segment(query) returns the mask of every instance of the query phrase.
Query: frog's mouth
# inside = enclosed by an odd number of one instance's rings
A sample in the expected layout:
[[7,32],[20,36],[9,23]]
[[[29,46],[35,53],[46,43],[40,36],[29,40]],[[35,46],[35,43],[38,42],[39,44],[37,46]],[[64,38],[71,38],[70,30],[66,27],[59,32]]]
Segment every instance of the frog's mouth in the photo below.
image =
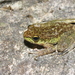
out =
[[28,47],[33,49],[38,48],[36,49],[41,49],[46,48],[44,46],[32,43],[26,40],[24,40],[24,44]]

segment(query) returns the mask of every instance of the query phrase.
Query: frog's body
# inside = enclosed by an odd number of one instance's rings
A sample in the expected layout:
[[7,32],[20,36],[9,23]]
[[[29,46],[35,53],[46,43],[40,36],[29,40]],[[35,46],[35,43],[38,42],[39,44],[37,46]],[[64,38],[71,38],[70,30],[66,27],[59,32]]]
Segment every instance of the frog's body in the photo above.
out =
[[75,19],[65,19],[63,20],[56,20],[50,21],[46,23],[40,23],[42,24],[38,23],[34,24],[29,26],[27,31],[24,32],[24,39],[32,43],[44,46],[46,49],[42,51],[39,51],[38,56],[39,56],[51,53],[57,50],[58,51],[63,51],[67,48],[72,44],[75,42]]

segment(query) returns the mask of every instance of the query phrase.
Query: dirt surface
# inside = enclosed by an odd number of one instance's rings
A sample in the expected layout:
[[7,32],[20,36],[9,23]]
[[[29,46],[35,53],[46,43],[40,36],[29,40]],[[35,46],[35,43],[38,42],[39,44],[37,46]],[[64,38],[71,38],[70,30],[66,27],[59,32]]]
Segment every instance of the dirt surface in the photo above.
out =
[[34,60],[34,56],[33,54],[29,55],[28,53],[31,51],[33,51],[33,49],[29,48],[26,45],[25,47],[24,41],[23,34],[26,29],[27,29],[28,25],[30,25],[34,23],[53,20],[55,19],[68,18],[75,18],[75,0],[15,0],[15,3],[14,0],[10,0],[8,3],[9,0],[0,0],[0,75],[75,75],[75,50],[71,51],[68,53],[62,56],[53,55],[52,57],[49,53],[49,55],[42,56],[38,58],[38,61],[36,61]]

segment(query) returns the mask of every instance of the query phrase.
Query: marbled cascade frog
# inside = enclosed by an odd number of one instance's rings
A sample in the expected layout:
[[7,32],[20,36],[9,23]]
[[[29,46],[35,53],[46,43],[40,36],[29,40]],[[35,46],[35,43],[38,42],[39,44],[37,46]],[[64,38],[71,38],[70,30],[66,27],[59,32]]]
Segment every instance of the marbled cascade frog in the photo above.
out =
[[37,56],[40,56],[52,53],[56,51],[61,52],[63,52],[64,51],[74,43],[75,43],[75,19],[64,19],[60,20],[54,20],[44,23],[37,23],[29,26],[27,31],[24,32],[24,36],[23,34],[25,40],[31,43],[43,46],[45,48],[42,50],[37,51]]

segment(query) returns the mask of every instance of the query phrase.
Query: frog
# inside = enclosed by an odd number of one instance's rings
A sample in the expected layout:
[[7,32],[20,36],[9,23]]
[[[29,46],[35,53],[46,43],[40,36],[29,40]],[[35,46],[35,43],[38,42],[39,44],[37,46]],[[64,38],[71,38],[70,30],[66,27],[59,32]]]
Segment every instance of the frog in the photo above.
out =
[[68,52],[71,48],[72,50],[75,46],[75,19],[58,19],[54,20],[42,23],[35,23],[31,25],[29,25],[27,30],[25,31],[23,35],[24,39],[25,40],[33,44],[36,44],[44,47],[45,48],[41,50],[37,50],[35,54],[36,54],[36,57],[43,56],[44,55],[51,54],[55,52],[59,53],[60,51],[61,53]]

